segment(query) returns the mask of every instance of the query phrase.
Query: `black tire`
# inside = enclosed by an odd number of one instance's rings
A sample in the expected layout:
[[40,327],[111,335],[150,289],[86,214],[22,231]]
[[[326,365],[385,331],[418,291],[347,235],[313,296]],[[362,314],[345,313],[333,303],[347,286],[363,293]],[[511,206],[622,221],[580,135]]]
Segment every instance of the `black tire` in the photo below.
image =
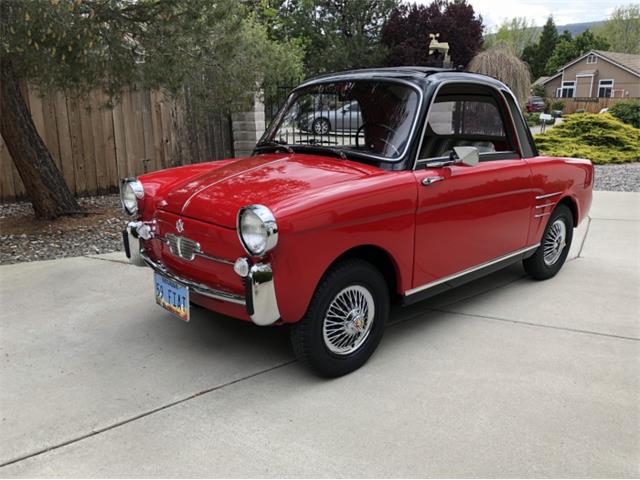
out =
[[324,135],[328,134],[331,130],[331,124],[328,119],[324,118],[318,118],[313,121],[311,128],[311,132],[318,135]]
[[[381,340],[389,313],[389,293],[387,285],[379,270],[369,263],[357,258],[340,263],[327,272],[316,289],[305,317],[291,326],[290,337],[293,351],[296,357],[319,375],[327,377],[337,377],[351,372],[362,366],[373,353]],[[375,307],[370,328],[367,335],[361,334],[365,340],[352,352],[341,354],[330,350],[336,345],[329,346],[325,340],[324,332],[325,318],[332,303],[346,288],[364,289],[368,291]]]
[[[570,250],[573,234],[574,225],[572,212],[566,205],[560,204],[555,209],[550,217],[542,237],[540,245],[533,255],[524,260],[523,263],[525,270],[530,276],[537,280],[545,280],[554,277],[562,267]],[[545,248],[550,247],[553,237],[553,232],[551,232],[557,222],[563,222],[565,230],[564,241],[565,245],[560,254],[553,262],[545,261]]]

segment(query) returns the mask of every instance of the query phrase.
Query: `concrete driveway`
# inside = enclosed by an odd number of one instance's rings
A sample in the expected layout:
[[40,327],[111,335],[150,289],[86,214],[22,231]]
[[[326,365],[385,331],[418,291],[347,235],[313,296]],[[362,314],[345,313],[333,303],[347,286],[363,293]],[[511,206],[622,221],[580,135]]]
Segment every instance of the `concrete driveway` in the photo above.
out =
[[526,277],[518,265],[406,310],[397,310],[376,354],[363,369],[337,380],[319,380],[292,359],[284,329],[261,328],[196,310],[190,324],[181,323],[153,305],[151,271],[122,264],[122,254],[0,266],[0,363],[0,477],[225,476],[413,477],[417,476],[558,477],[638,477],[640,469],[640,193],[596,193],[589,226],[585,221],[575,238],[570,260],[555,279],[538,283]]

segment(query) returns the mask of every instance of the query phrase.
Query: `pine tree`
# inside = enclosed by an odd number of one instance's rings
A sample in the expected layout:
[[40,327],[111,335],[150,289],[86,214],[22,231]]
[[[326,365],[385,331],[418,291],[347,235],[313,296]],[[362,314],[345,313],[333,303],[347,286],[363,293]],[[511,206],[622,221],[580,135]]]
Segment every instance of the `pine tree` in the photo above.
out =
[[538,42],[535,47],[527,49],[523,54],[523,59],[529,64],[532,76],[534,80],[544,75],[546,66],[554,50],[559,39],[556,26],[552,17],[549,17],[544,26]]

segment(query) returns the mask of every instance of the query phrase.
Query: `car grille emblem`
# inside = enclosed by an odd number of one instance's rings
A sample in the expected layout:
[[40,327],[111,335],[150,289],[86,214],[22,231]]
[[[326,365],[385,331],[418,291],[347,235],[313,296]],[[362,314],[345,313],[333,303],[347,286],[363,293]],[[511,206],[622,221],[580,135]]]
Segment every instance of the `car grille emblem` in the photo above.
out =
[[176,222],[176,229],[178,233],[182,233],[184,230],[184,224],[182,219],[178,219]]

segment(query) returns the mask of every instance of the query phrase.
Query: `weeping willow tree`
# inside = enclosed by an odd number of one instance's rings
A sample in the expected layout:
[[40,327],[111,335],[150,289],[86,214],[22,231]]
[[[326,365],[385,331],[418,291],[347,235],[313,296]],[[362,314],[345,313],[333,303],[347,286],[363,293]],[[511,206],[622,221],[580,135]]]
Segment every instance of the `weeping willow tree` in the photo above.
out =
[[471,61],[468,67],[469,71],[486,75],[493,77],[501,81],[507,85],[522,104],[526,100],[529,95],[531,85],[529,68],[526,63],[518,58],[511,47],[505,44],[498,44],[493,47],[486,50],[476,55]]

